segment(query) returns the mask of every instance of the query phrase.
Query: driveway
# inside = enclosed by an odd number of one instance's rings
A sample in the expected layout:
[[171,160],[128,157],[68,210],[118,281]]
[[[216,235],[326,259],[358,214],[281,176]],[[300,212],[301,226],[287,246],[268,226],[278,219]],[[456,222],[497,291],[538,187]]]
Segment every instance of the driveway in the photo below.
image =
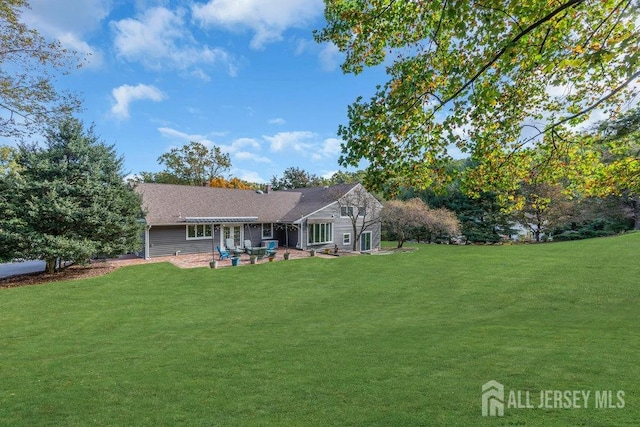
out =
[[0,279],[3,278],[18,275],[31,273],[42,272],[45,270],[45,261],[25,261],[23,262],[16,262],[0,264]]

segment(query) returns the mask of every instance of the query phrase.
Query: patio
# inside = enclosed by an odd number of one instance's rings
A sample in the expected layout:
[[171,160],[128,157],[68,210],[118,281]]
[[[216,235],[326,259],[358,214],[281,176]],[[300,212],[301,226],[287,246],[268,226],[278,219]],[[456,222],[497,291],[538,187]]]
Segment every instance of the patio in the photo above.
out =
[[[180,268],[186,268],[209,267],[209,264],[212,260],[212,253],[204,254],[189,254],[173,256],[152,258],[147,260],[130,255],[107,261],[117,267],[123,266],[150,263],[163,262],[169,262]],[[311,256],[309,251],[296,249],[289,249],[289,260],[294,260],[304,258],[308,258]],[[226,259],[220,260],[216,252],[215,259],[217,262],[217,268],[222,268],[231,267],[232,263],[231,259]],[[239,266],[246,266],[251,265],[248,253],[240,256]],[[278,262],[285,261],[284,257],[285,249],[279,248],[273,262]],[[336,259],[336,256],[317,251],[315,256],[319,258],[332,259]],[[261,259],[256,259],[256,264],[262,264],[270,262],[266,256]],[[338,255],[342,256],[357,255],[357,253],[343,251]]]

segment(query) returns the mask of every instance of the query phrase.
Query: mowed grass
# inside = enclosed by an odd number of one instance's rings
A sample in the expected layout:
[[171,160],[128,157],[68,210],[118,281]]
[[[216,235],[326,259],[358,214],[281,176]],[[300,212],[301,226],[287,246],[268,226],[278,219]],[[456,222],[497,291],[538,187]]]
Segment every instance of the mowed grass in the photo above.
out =
[[[237,268],[181,270],[167,263],[124,268],[102,278],[0,290],[0,425],[366,425],[534,425],[635,425],[640,418],[640,233],[612,238],[529,246],[473,247],[419,245],[415,252],[390,255],[296,260]],[[587,409],[506,409],[503,418],[481,416],[481,386],[492,379],[511,389],[531,391],[531,403],[537,407],[539,390],[591,390]],[[624,391],[624,408],[594,408],[595,390]]]

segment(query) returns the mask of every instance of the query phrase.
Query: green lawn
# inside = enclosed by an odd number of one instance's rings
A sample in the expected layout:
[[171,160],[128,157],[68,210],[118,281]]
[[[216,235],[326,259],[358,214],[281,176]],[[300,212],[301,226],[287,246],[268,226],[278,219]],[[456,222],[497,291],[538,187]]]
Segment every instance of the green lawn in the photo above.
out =
[[[0,290],[0,425],[384,425],[590,425],[637,425],[640,413],[640,233],[611,238],[541,245],[467,247],[422,245],[412,253],[330,259],[315,258],[217,270],[203,269],[181,270],[167,263],[124,268],[95,279]],[[481,385],[490,380],[500,381],[507,390],[531,390],[532,404],[537,404],[540,390],[590,390],[592,395],[587,409],[505,409],[504,417],[481,417]],[[594,409],[594,391],[624,391],[625,408]]]

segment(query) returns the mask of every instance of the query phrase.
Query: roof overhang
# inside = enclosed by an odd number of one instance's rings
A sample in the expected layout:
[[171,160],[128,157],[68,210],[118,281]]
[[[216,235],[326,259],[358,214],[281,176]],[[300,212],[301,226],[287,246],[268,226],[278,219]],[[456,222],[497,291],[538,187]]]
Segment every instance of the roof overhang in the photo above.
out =
[[256,222],[258,219],[258,217],[185,217],[185,222],[188,223],[240,223]]
[[308,225],[309,224],[314,224],[329,223],[333,223],[335,222],[335,218],[311,218],[307,220]]

